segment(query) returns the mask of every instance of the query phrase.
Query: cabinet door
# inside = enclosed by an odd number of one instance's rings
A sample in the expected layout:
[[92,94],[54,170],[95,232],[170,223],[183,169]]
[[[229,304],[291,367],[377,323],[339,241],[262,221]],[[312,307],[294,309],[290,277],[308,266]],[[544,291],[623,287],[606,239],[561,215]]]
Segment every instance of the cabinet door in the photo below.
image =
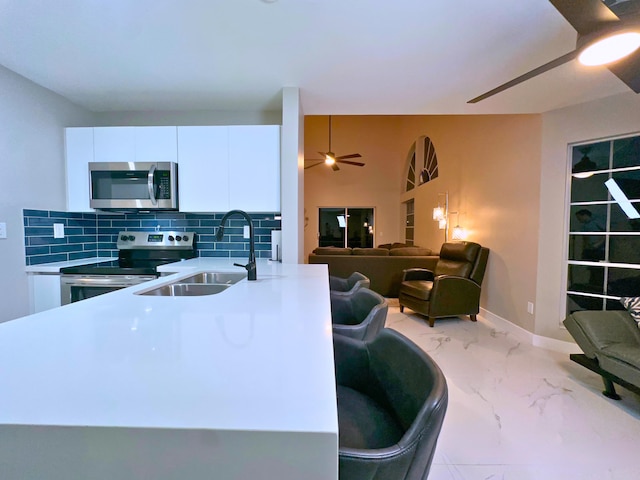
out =
[[229,126],[229,175],[230,209],[240,209],[251,212],[280,212],[280,127],[272,125],[261,125],[257,126]]
[[177,127],[173,126],[165,127],[135,127],[135,155],[136,161],[143,162],[177,162]]
[[29,274],[29,280],[31,293],[30,306],[30,313],[36,313],[61,306],[61,298],[60,275],[54,274]]
[[86,128],[65,128],[66,171],[67,210],[75,212],[87,212],[92,211],[89,205],[89,182],[88,163],[94,160],[94,145],[93,128],[90,127]]
[[96,162],[134,162],[136,159],[135,144],[135,127],[96,127],[94,130],[94,157]]
[[190,212],[226,212],[229,208],[229,180],[228,157],[228,126],[190,126],[188,127],[178,127],[178,149],[179,167],[178,171],[179,193],[179,206],[181,211]]

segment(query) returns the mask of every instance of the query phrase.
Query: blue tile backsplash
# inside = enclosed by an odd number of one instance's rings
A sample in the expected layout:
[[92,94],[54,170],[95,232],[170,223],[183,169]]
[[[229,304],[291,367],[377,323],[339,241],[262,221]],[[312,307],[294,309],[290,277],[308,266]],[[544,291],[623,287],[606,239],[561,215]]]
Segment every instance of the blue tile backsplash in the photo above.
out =
[[[118,232],[125,230],[161,231],[169,230],[194,231],[197,235],[196,245],[200,257],[243,257],[248,255],[249,240],[243,238],[243,228],[246,222],[242,217],[230,217],[225,226],[225,235],[222,242],[216,242],[214,236],[216,228],[225,212],[201,214],[174,212],[160,212],[113,214],[100,212],[94,213],[80,213],[23,209],[26,264],[31,265],[96,257],[117,257],[116,243]],[[260,258],[269,258],[271,254],[271,230],[282,228],[278,213],[255,213],[251,212],[254,225],[256,256]],[[64,224],[65,238],[54,238],[53,223]]]

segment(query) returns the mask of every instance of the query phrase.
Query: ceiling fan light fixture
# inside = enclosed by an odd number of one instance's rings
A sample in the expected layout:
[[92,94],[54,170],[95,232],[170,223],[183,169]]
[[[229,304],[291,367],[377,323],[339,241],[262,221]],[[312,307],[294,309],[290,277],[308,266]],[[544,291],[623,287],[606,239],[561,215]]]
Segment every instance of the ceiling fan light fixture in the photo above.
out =
[[585,66],[593,66],[604,65],[621,59],[632,53],[640,47],[640,31],[617,31],[605,36],[600,36],[582,50],[578,57],[578,61]]
[[328,152],[325,156],[325,163],[328,165],[332,165],[336,163],[336,159],[334,154],[332,152]]

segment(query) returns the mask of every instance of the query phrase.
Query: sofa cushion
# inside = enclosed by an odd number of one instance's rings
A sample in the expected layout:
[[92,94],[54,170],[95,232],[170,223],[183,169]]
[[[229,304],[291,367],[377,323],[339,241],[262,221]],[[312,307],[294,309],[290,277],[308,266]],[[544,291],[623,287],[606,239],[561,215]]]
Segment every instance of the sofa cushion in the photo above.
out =
[[640,297],[623,297],[619,300],[627,310],[631,316],[637,323],[640,329]]
[[337,397],[339,432],[339,446],[343,448],[376,449],[389,447],[395,444],[402,438],[403,432],[401,427],[391,414],[372,398],[346,386],[337,385]]
[[419,280],[408,280],[401,283],[401,289],[402,293],[421,300],[429,300],[433,285],[433,281]]
[[312,251],[317,255],[352,255],[352,248],[328,247],[318,247]]
[[431,250],[427,248],[415,247],[405,247],[401,248],[394,248],[389,251],[389,255],[394,256],[428,256],[432,254]]
[[389,256],[389,250],[385,248],[352,248],[352,255],[375,256]]

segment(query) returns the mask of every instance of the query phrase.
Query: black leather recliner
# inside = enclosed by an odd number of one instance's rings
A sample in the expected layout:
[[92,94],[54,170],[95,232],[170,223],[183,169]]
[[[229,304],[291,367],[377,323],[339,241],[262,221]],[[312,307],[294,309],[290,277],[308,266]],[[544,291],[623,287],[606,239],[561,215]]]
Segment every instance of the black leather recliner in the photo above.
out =
[[371,342],[365,342],[334,334],[334,348],[336,375],[339,430],[339,479],[344,480],[415,480],[427,478],[448,404],[448,390],[444,375],[435,362],[413,342],[394,330],[384,328]]
[[481,285],[485,272],[489,253],[489,249],[472,242],[460,241],[444,243],[441,248],[440,257],[433,272],[429,270],[416,268],[404,270],[403,280],[400,286],[399,295],[400,312],[403,312],[405,306],[427,317],[430,326],[434,327],[435,318],[462,315],[470,315],[472,321],[476,321],[479,308]]
[[386,321],[388,305],[384,297],[367,288],[360,288],[349,296],[331,296],[331,305],[333,332],[361,340],[373,339],[383,327]]

